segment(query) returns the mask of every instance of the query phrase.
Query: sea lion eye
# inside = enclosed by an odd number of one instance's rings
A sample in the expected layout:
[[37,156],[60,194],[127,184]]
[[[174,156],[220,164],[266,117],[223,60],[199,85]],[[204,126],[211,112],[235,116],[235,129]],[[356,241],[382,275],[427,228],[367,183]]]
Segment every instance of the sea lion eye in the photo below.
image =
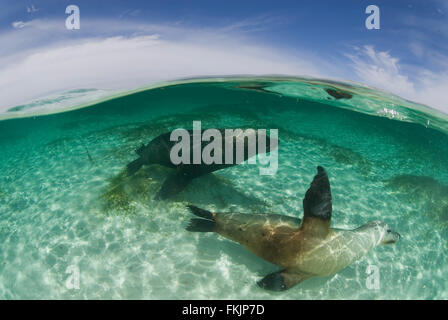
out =
[[388,228],[387,233],[390,233],[391,231],[391,229],[389,229]]

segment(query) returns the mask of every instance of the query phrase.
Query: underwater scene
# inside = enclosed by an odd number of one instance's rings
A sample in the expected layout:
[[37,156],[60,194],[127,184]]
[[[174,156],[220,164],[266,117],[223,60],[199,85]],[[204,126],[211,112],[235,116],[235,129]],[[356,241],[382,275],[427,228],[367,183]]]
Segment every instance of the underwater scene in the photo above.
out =
[[[0,116],[0,189],[0,299],[447,299],[448,255],[448,115],[379,90],[354,83],[308,78],[242,77],[188,79],[117,94],[87,88],[14,108]],[[217,213],[244,213],[247,220],[270,215],[286,226],[298,225],[303,217],[311,181],[318,172],[328,174],[332,201],[331,228],[353,230],[371,221],[381,221],[401,236],[400,240],[373,248],[337,272],[308,278],[281,291],[266,290],[259,280],[282,269],[235,241],[215,232],[205,232],[208,226],[193,219]],[[129,174],[130,164],[147,154],[161,156],[156,152],[145,149],[152,140],[180,128],[192,130],[194,121],[200,121],[203,128],[244,128],[278,130],[278,168],[274,174],[260,175],[261,163],[251,164],[247,159],[242,163],[196,176],[165,197],[158,197],[164,185],[179,169],[158,163],[142,162]],[[63,113],[52,107],[62,100],[81,96],[80,103]],[[371,285],[372,269],[376,274],[376,286]],[[256,237],[248,228],[245,236]]]

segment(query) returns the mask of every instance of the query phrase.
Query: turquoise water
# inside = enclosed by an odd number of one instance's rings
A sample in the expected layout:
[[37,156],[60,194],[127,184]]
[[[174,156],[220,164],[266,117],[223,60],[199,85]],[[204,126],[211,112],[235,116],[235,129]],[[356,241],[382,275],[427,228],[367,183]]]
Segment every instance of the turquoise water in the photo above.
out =
[[[386,93],[357,85],[310,79],[239,79],[192,80],[138,91],[68,112],[0,121],[0,299],[70,299],[74,298],[183,299],[447,299],[448,257],[448,121],[445,115]],[[238,244],[212,233],[189,233],[184,229],[192,216],[184,206],[191,203],[214,211],[257,213],[267,212],[301,217],[303,197],[318,165],[324,166],[330,178],[333,196],[333,228],[354,228],[371,220],[383,220],[403,236],[395,245],[377,247],[362,259],[333,276],[310,279],[285,292],[273,293],[256,287],[256,281],[279,268],[255,256]],[[193,120],[201,120],[203,128],[224,128],[245,127],[279,129],[279,168],[275,176],[259,176],[258,166],[245,164],[222,170],[195,180],[182,192],[169,201],[152,200],[170,170],[156,165],[145,167],[129,179],[122,174],[126,164],[135,159],[134,149],[162,133],[178,128],[191,128]],[[377,265],[380,275],[380,290],[366,288],[368,265]],[[74,267],[79,270],[79,289],[66,284]],[[336,99],[324,89],[341,90],[352,97]],[[15,116],[14,112],[34,109],[31,104],[28,108],[12,109],[5,117]]]

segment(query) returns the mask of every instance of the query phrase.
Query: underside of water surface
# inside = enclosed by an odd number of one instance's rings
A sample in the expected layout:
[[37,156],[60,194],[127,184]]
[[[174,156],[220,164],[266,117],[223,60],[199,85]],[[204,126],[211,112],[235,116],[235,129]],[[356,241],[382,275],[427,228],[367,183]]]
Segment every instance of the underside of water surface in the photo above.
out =
[[[0,299],[7,299],[275,299],[447,299],[448,257],[448,124],[446,115],[377,90],[353,84],[311,79],[269,78],[242,78],[189,80],[136,91],[70,111],[37,116],[51,102],[43,100],[34,113],[32,105],[13,108],[5,118],[16,115],[24,118],[0,121]],[[285,292],[275,293],[259,288],[255,282],[280,268],[263,260],[240,245],[213,233],[192,233],[185,230],[192,215],[185,206],[191,204],[217,212],[273,213],[303,218],[302,201],[319,164],[326,169],[331,183],[333,202],[332,228],[352,229],[372,220],[382,220],[403,236],[396,244],[378,247],[353,264],[332,276],[309,279]],[[172,169],[157,165],[145,166],[130,178],[124,172],[126,165],[137,157],[134,150],[163,133],[179,128],[191,129],[195,120],[202,122],[202,128],[242,128],[279,129],[278,170],[275,175],[259,175],[259,165],[245,163],[194,179],[183,191],[166,201],[158,201],[153,198]],[[377,266],[380,288],[373,289],[366,284],[369,280],[368,266]],[[75,269],[79,271],[79,287],[69,286]]]

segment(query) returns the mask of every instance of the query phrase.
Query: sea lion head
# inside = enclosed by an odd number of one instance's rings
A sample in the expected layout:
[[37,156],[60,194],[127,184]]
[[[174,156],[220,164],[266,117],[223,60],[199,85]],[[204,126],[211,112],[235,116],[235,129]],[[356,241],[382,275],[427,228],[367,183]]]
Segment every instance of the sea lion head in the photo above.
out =
[[397,232],[392,230],[389,226],[389,225],[382,221],[372,221],[364,225],[367,227],[377,229],[374,231],[377,231],[380,236],[380,244],[391,244],[397,242],[401,237],[401,235]]

